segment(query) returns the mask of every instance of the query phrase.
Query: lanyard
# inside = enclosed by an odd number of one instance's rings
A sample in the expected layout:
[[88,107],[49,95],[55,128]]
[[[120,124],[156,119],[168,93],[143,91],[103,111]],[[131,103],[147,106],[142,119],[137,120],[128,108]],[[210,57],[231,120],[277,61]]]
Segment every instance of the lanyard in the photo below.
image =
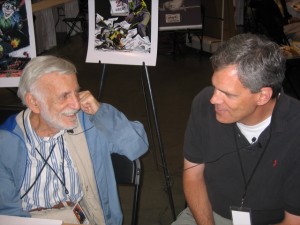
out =
[[52,170],[55,175],[59,180],[62,185],[65,189],[65,194],[69,195],[69,192],[65,184],[65,175],[64,166],[65,156],[64,141],[62,136],[60,136],[62,143],[62,153],[63,151],[62,158],[62,179],[59,177],[57,173],[53,168],[48,162],[48,159],[52,153],[54,148],[56,144],[55,143],[51,150],[47,159],[45,159],[37,148],[35,148],[35,149],[43,160],[44,162],[43,168],[40,170],[43,170],[44,166],[45,165],[47,164],[51,170]]
[[[267,141],[259,158],[254,167],[248,180],[247,182],[246,178],[244,168],[243,166],[241,157],[240,152],[241,148],[240,150],[238,147],[237,135],[235,134],[235,143],[237,150],[239,161],[240,166],[244,182],[245,186],[245,190],[242,196],[241,205],[242,208],[244,204],[246,198],[247,190],[251,181],[254,176],[255,172],[256,172],[259,165],[269,144],[271,137],[271,124],[270,126],[270,134]],[[236,133],[235,126],[234,129],[235,133]]]
[[[66,186],[65,177],[64,164],[65,158],[65,154],[64,141],[62,135],[59,137],[61,138],[62,146],[62,179],[59,177],[57,173],[53,168],[48,162],[49,159],[53,152],[56,145],[56,144],[53,145],[46,159],[43,156],[40,152],[36,147],[34,147],[37,152],[42,159],[44,163],[41,169],[37,175],[34,181],[27,190],[21,197],[20,199],[21,199],[28,194],[35,184],[40,176],[46,165],[52,170],[56,177],[57,177],[64,188],[65,190],[65,194],[69,195],[69,191]],[[25,133],[28,140],[30,142],[29,136],[25,125],[25,121],[24,110],[23,113],[23,124]]]
[[[34,181],[24,194],[19,198],[22,199],[23,199],[24,195],[25,197],[33,187],[37,181],[41,174],[47,164],[48,164],[49,166],[48,161],[53,151],[56,144],[54,144],[47,158],[45,160],[43,157],[44,163],[41,169],[37,175]],[[38,153],[40,154],[39,151]]]

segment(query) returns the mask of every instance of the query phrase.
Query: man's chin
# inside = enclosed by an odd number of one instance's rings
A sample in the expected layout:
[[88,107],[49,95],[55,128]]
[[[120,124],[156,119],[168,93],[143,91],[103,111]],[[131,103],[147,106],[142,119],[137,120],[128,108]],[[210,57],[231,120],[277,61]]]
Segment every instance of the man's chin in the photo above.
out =
[[78,123],[75,124],[66,126],[65,128],[66,130],[70,130],[74,129],[78,127]]
[[76,114],[74,116],[70,117],[65,117],[64,120],[65,129],[74,129],[78,126],[78,122]]
[[229,124],[233,123],[232,119],[231,119],[221,116],[216,115],[216,120],[221,123],[225,124]]
[[70,130],[74,129],[78,127],[78,124],[77,120],[75,121],[66,121],[62,122],[62,120],[60,124],[57,124],[57,126],[55,126],[61,130]]

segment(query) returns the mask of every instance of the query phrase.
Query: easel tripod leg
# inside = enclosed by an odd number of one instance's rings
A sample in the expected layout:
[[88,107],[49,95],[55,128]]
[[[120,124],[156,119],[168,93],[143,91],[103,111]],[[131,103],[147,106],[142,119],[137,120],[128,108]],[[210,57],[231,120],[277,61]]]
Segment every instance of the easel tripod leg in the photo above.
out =
[[157,138],[160,152],[163,168],[164,174],[167,190],[167,192],[169,199],[170,206],[173,218],[175,221],[176,217],[174,203],[172,193],[170,179],[169,173],[165,157],[164,150],[161,138],[159,126],[157,118],[155,106],[152,92],[150,80],[147,67],[144,62],[143,64],[144,69],[145,73],[145,77],[147,82],[147,88],[150,100],[150,104],[152,108],[153,118],[156,131]]
[[[150,113],[148,105],[146,91],[145,86],[144,82],[145,83],[143,74],[143,70],[142,72],[141,77],[141,82],[143,91],[144,99],[146,110],[147,116],[147,120],[150,133],[150,137],[151,141],[150,143],[152,143],[152,147],[153,151],[151,151],[151,152],[153,156],[156,167],[158,170],[158,163],[155,148],[156,150],[156,143],[155,145],[153,130],[151,121],[150,117]],[[151,147],[150,148],[151,150]]]
[[[104,85],[105,77],[106,73],[105,75],[106,69],[106,64],[103,64],[102,74],[101,77],[99,91],[98,96],[98,100],[99,102],[102,96]],[[99,63],[101,63],[100,61]]]

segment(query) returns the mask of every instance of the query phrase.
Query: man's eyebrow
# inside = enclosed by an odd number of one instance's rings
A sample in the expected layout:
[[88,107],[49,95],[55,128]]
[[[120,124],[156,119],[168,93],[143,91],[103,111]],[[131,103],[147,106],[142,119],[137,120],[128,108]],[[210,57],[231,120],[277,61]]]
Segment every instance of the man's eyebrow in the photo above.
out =
[[60,96],[64,96],[70,94],[72,92],[70,91],[64,91],[66,92],[62,92],[60,95]]
[[227,95],[232,96],[238,96],[238,94],[236,94],[223,90],[219,89],[215,87],[214,86],[215,89]]
[[[62,92],[59,96],[65,96],[70,94],[74,92],[74,91],[64,91],[66,92]],[[76,87],[75,92],[78,93],[80,91],[78,87],[77,89]]]

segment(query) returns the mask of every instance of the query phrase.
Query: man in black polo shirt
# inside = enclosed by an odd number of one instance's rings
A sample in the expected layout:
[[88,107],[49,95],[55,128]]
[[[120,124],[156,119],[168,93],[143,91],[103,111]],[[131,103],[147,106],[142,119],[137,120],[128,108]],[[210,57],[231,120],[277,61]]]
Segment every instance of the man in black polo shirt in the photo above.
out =
[[184,224],[214,224],[218,225],[229,224],[256,224],[260,225],[279,224],[300,225],[300,102],[288,96],[281,92],[285,69],[285,60],[276,44],[262,37],[251,34],[241,34],[232,38],[219,48],[211,58],[213,69],[212,86],[201,91],[194,99],[185,135],[184,148],[184,166],[183,179],[184,191],[188,207],[182,212],[173,225]]

